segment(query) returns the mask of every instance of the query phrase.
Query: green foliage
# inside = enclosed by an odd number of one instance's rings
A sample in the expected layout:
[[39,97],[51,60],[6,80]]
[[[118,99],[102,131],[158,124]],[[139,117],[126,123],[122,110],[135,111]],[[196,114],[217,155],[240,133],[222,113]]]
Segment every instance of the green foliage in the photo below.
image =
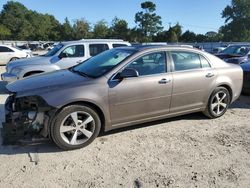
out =
[[107,22],[103,20],[102,20],[98,22],[94,25],[93,33],[93,37],[96,38],[108,38],[110,33],[110,32]]
[[156,9],[156,5],[153,3],[149,1],[145,1],[147,2],[141,3],[141,7],[143,10],[135,14],[135,23],[138,24],[138,27],[144,37],[144,40],[148,41],[152,40],[151,39],[155,34],[163,29],[162,24],[161,17],[157,15],[156,15],[155,11]]
[[128,40],[129,36],[128,33],[129,35],[129,30],[127,21],[126,21],[122,19],[118,19],[116,16],[112,21],[111,28],[110,28],[113,39],[114,38],[126,40]]
[[8,39],[8,38],[11,34],[10,30],[5,26],[4,25],[0,25],[0,40]]
[[73,28],[70,23],[67,17],[66,17],[64,22],[61,27],[61,40],[67,40],[65,41],[73,40],[74,38],[74,32]]
[[75,22],[73,26],[74,34],[74,39],[78,40],[83,39],[87,39],[92,37],[91,33],[90,32],[91,28],[90,23],[83,18],[81,19],[79,19],[75,20]]
[[196,42],[196,34],[195,33],[188,30],[187,31],[182,34],[184,35],[182,35],[180,40],[183,42]]
[[223,10],[222,14],[222,18],[225,18],[225,25],[220,28],[220,33],[225,36],[224,37],[224,41],[250,41],[250,1],[248,0],[232,0],[230,5],[229,5]]

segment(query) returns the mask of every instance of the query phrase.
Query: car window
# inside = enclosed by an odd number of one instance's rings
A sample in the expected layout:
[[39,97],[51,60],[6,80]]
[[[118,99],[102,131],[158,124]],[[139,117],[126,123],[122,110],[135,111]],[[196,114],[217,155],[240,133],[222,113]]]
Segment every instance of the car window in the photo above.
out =
[[114,43],[116,44],[112,44],[113,48],[120,47],[128,46],[129,45],[118,43]]
[[0,47],[0,52],[14,52],[14,51],[7,47],[1,46]]
[[193,69],[197,69],[201,68],[201,63],[199,54],[198,54],[191,52],[176,51],[172,51],[171,54],[175,69],[175,71],[180,71]]
[[49,57],[55,55],[59,50],[63,48],[63,45],[61,44],[57,44],[59,45],[54,46],[54,48],[52,48],[49,52],[42,56],[44,56]]
[[109,49],[109,48],[107,44],[90,44],[89,46],[90,56],[94,56],[100,53]]
[[138,71],[140,77],[141,76],[150,75],[164,73],[167,71],[166,68],[166,57],[165,52],[157,52],[149,54],[148,54],[141,57],[137,59],[125,67],[128,68],[132,68]]
[[84,55],[84,46],[82,45],[73,45],[71,46],[70,46],[64,49],[62,53],[68,54],[67,55],[67,57],[71,58],[72,57],[83,57]]
[[201,55],[200,54],[200,59],[202,67],[203,68],[207,68],[211,67],[210,64],[206,59],[206,58]]
[[79,72],[81,73],[95,78],[101,76],[105,74],[111,70],[119,64],[125,59],[135,53],[137,51],[132,50],[116,49],[111,49],[111,50],[103,52],[87,60],[83,63],[77,66],[72,69],[75,72]]

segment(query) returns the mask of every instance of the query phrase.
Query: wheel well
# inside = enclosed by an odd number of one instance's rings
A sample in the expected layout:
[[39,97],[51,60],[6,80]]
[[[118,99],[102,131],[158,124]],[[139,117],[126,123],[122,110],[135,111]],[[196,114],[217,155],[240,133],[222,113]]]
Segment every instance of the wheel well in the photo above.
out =
[[23,77],[27,77],[32,75],[35,74],[43,73],[45,71],[33,71],[25,73]]
[[56,114],[64,108],[64,107],[72,105],[84,105],[88,106],[92,108],[96,111],[100,118],[101,122],[101,131],[104,131],[105,125],[105,117],[103,111],[99,108],[101,107],[99,107],[93,103],[84,101],[78,101],[80,102],[76,102],[70,103],[66,105],[65,105],[58,110],[57,110]]
[[20,59],[17,57],[13,57],[9,60],[12,61],[14,59]]
[[230,102],[231,102],[233,97],[233,93],[231,87],[229,85],[223,84],[224,85],[220,85],[217,87],[222,87],[226,88],[229,92],[230,96]]

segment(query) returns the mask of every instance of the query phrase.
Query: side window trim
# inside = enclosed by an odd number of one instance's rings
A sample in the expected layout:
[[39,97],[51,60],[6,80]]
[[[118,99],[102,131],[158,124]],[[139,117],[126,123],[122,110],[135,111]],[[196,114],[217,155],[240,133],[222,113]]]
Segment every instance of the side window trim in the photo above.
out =
[[[204,69],[211,69],[212,67],[210,62],[204,55],[200,54],[199,53],[201,63],[201,67]],[[205,60],[206,60],[209,65],[209,67],[203,67],[201,59],[202,56]]]

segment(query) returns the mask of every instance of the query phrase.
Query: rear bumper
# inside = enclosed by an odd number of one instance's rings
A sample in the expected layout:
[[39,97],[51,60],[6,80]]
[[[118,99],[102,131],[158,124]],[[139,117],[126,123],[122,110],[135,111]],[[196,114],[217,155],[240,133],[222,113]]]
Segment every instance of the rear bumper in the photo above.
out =
[[1,79],[4,81],[8,82],[12,82],[17,80],[17,76],[6,72],[2,74],[1,75]]

